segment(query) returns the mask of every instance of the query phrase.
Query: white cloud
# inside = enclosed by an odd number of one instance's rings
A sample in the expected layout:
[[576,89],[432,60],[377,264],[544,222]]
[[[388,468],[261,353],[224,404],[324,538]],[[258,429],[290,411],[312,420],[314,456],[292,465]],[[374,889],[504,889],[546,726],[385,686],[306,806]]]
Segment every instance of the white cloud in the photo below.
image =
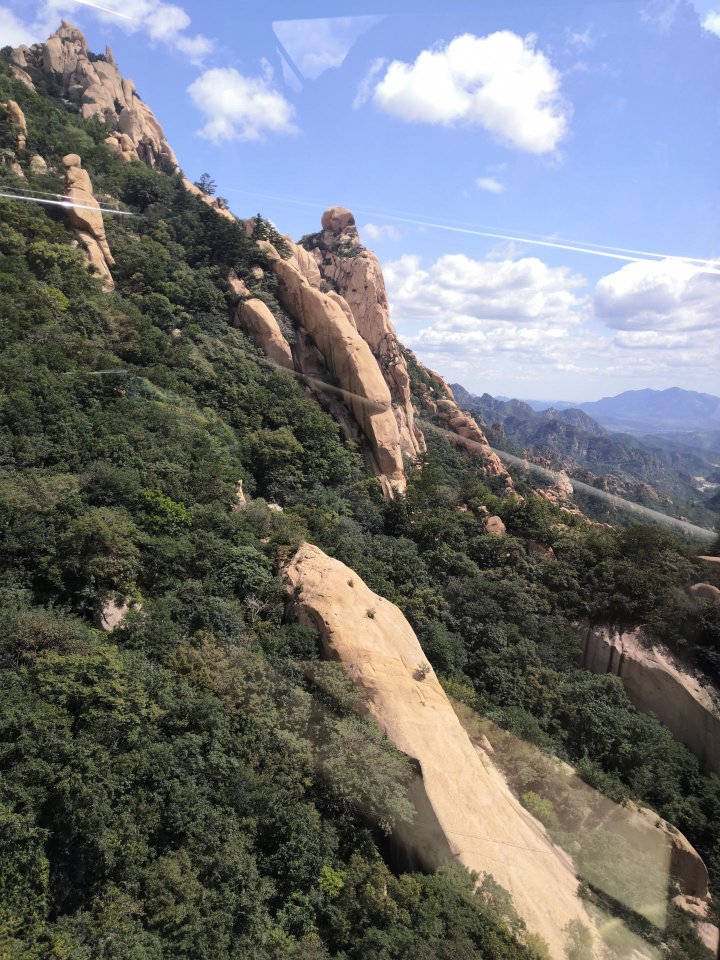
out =
[[713,10],[710,10],[703,19],[702,26],[705,31],[712,33],[719,37],[720,37],[720,13]]
[[593,315],[612,329],[642,331],[678,331],[716,329],[720,310],[720,272],[714,273],[675,257],[658,261],[642,261],[628,264],[598,282],[592,301]]
[[398,60],[391,62],[373,93],[374,102],[387,113],[409,122],[445,125],[479,125],[500,141],[516,148],[539,154],[554,151],[568,129],[569,109],[561,97],[559,73],[542,52],[535,49],[535,38],[530,36],[523,38],[509,31],[501,31],[482,37],[466,34],[454,38],[449,44],[422,51],[412,65]]
[[29,45],[36,41],[37,37],[30,25],[22,23],[11,10],[5,7],[0,7],[0,47],[9,46],[16,47],[21,44],[25,44]]
[[652,385],[663,386],[674,384],[711,391],[720,367],[720,343],[714,333],[720,309],[720,275],[703,273],[700,268],[678,260],[632,263],[601,279],[592,290],[584,291],[585,279],[562,267],[551,267],[536,257],[519,257],[511,252],[501,259],[475,260],[463,255],[448,255],[425,267],[418,256],[406,255],[383,266],[393,318],[402,339],[428,364],[477,388],[528,395],[533,388],[522,384],[542,384],[555,396],[565,383],[578,395]]
[[273,76],[269,64],[265,63],[263,75],[252,77],[244,76],[233,68],[214,68],[206,71],[191,84],[188,91],[194,104],[206,117],[207,121],[200,131],[200,135],[216,143],[228,140],[242,140],[253,141],[262,140],[266,133],[286,134],[298,132],[293,122],[293,107],[278,90],[273,87]]
[[277,21],[273,23],[273,31],[305,79],[315,80],[328,69],[341,66],[353,45],[360,36],[381,21],[383,16],[366,16]]
[[143,32],[154,42],[161,43],[182,54],[195,64],[199,64],[214,49],[214,42],[201,34],[187,33],[192,20],[184,8],[164,0],[97,0],[44,0],[38,20],[38,25],[42,24],[44,34],[56,28],[59,17],[70,17],[81,8],[89,10],[104,23],[116,25],[132,33]]
[[475,183],[477,187],[487,192],[498,194],[504,192],[505,187],[496,177],[490,176],[476,178]]
[[363,239],[373,242],[385,240],[396,242],[402,238],[404,232],[398,227],[391,224],[378,225],[371,223],[367,223],[362,228],[360,232]]

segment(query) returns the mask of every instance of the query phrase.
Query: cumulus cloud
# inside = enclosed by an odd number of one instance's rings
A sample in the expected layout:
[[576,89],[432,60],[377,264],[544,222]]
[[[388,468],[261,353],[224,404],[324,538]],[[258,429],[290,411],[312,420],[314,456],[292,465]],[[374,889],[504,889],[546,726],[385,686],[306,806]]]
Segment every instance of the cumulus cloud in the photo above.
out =
[[422,51],[412,64],[396,60],[390,63],[381,79],[374,87],[373,100],[385,112],[408,122],[444,125],[474,125],[482,127],[498,140],[513,147],[538,154],[553,152],[567,131],[569,110],[561,95],[559,73],[544,54],[535,47],[535,38],[530,36],[523,38],[507,30],[480,37],[466,34],[456,37],[449,44]]
[[303,77],[310,80],[316,79],[327,70],[341,66],[353,45],[360,36],[382,20],[383,16],[365,16],[277,21],[273,23],[273,30]]
[[378,225],[371,223],[367,223],[362,227],[361,232],[363,239],[373,242],[385,240],[396,242],[402,238],[404,232],[398,227],[391,224]]
[[594,316],[612,329],[644,331],[670,331],[716,329],[720,308],[720,274],[680,259],[667,258],[659,261],[642,261],[628,264],[598,282],[592,301]]
[[182,6],[160,0],[43,0],[36,23],[43,26],[43,36],[55,28],[60,17],[69,17],[80,8],[85,8],[103,22],[115,24],[131,32],[143,32],[154,42],[163,44],[187,57],[193,64],[199,64],[214,49],[214,42],[205,35],[188,32],[192,20]]
[[252,77],[244,76],[234,68],[215,68],[207,70],[192,83],[188,89],[192,101],[208,120],[199,132],[201,136],[217,143],[229,140],[259,141],[268,133],[281,134],[297,133],[297,129],[293,122],[293,107],[273,85],[273,75],[269,64],[265,63],[262,75]]
[[490,176],[476,178],[475,182],[477,187],[487,192],[498,194],[504,192],[505,187],[496,177]]
[[563,267],[551,267],[538,258],[509,253],[499,258],[475,260],[463,255],[446,255],[427,267],[418,256],[406,255],[384,266],[393,318],[403,338],[427,363],[487,390],[497,382],[506,391],[510,382],[525,396],[522,383],[570,383],[574,390],[607,389],[675,383],[690,387],[714,382],[720,361],[720,344],[714,334],[720,309],[720,276],[679,260],[633,262],[602,278],[590,291],[584,278]]
[[709,10],[702,21],[702,26],[705,31],[712,33],[719,37],[720,37],[720,12],[713,10]]
[[0,7],[0,47],[9,46],[15,47],[24,44],[30,45],[38,38],[30,26],[20,21],[10,9],[5,7]]

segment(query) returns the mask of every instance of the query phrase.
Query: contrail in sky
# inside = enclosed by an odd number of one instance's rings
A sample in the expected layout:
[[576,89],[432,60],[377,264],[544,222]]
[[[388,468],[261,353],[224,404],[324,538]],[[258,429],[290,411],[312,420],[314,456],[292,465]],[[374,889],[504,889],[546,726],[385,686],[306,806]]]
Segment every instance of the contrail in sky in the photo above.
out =
[[[664,259],[673,259],[703,266],[708,268],[707,272],[720,274],[720,264],[717,260],[637,250],[589,243],[583,244],[574,241],[546,240],[535,237],[514,235],[485,231],[474,227],[453,225],[364,209],[360,207],[354,207],[355,212],[368,216],[379,217],[387,220],[463,234],[535,245],[630,262],[660,261]],[[280,196],[229,188],[225,188],[227,192],[235,193],[288,203],[324,209],[325,204]]]
[[121,13],[116,10],[109,8],[97,3],[93,2],[93,0],[71,0],[69,1],[92,8],[115,16],[128,21],[135,21],[137,18]]

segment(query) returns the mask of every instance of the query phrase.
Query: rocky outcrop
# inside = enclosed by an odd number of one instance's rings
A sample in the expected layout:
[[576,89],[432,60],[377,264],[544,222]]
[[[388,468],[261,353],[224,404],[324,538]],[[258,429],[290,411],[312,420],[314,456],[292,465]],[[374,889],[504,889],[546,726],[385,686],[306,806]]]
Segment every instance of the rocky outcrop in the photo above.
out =
[[48,167],[46,161],[41,155],[36,154],[30,159],[30,163],[29,165],[31,173],[38,175],[43,175],[48,173]]
[[55,80],[64,99],[76,105],[85,118],[96,116],[112,124],[113,132],[106,142],[126,159],[138,159],[152,167],[163,161],[176,168],[177,161],[154,114],[136,93],[133,82],[122,77],[109,47],[102,57],[91,57],[86,38],[80,30],[66,21],[62,21],[61,28],[44,43],[36,44],[31,47],[22,46],[13,51],[11,57],[12,63],[30,79],[33,69],[45,73]]
[[706,600],[712,602],[720,602],[720,589],[712,584],[702,582],[691,585],[689,592],[696,600]]
[[17,148],[18,152],[23,152],[26,146],[28,129],[26,119],[23,110],[16,101],[9,99],[2,102],[7,111],[10,123],[15,132],[17,139]]
[[319,268],[320,275],[340,294],[349,307],[358,331],[371,348],[390,390],[393,410],[397,422],[402,453],[413,460],[426,449],[424,436],[415,424],[407,363],[402,354],[395,330],[389,318],[389,311],[382,269],[376,256],[361,245],[353,214],[345,208],[335,206],[325,211],[322,218],[322,231],[309,241],[310,251]]
[[641,711],[654,714],[681,742],[685,743],[707,769],[720,773],[720,714],[718,694],[699,672],[688,669],[663,645],[646,637],[639,629],[624,632],[605,626],[593,627],[584,625],[578,628],[583,641],[581,665],[594,673],[610,673],[620,678],[631,701]]
[[433,869],[444,856],[451,857],[470,869],[489,874],[512,894],[514,905],[530,931],[546,940],[552,957],[565,960],[566,926],[574,920],[593,926],[578,896],[578,881],[568,857],[552,844],[543,828],[514,797],[496,766],[478,754],[430,666],[410,625],[397,607],[371,591],[351,569],[313,546],[304,543],[284,570],[289,605],[299,621],[318,630],[327,656],[340,662],[349,676],[367,692],[369,712],[397,747],[418,762],[421,780],[418,788],[427,803],[416,823],[398,833],[398,841],[418,856],[425,867]]
[[431,415],[438,420],[448,440],[464,449],[470,454],[480,455],[483,463],[483,468],[488,475],[502,478],[507,488],[512,490],[513,484],[512,479],[498,456],[493,452],[485,435],[471,414],[459,409],[450,385],[439,375],[423,367],[430,383],[423,383],[418,387],[422,404]]
[[186,190],[195,196],[221,216],[232,221],[236,219],[227,207],[222,199],[206,194],[198,187],[187,179],[183,177],[182,182]]
[[489,516],[485,522],[484,530],[489,535],[502,536],[506,534],[506,527],[502,519],[498,516]]
[[259,347],[264,350],[270,360],[282,367],[293,371],[294,367],[291,349],[280,328],[278,322],[266,304],[261,299],[254,298],[237,303],[234,325],[239,328]]
[[114,283],[110,270],[114,262],[106,237],[102,213],[93,192],[92,183],[88,174],[82,167],[80,157],[74,153],[63,157],[63,163],[65,170],[65,195],[70,204],[67,209],[69,221],[78,234],[89,266],[102,277],[105,289],[114,289]]
[[[259,240],[259,245],[271,260],[273,270],[279,281],[278,296],[281,304],[300,327],[304,335],[311,337],[313,347],[320,354],[326,372],[351,413],[367,444],[372,465],[388,496],[405,490],[406,480],[396,420],[392,412],[390,392],[369,346],[349,320],[345,311],[336,298],[332,298],[310,283],[314,273],[310,271],[310,279],[304,271],[307,267],[296,249],[288,259],[283,259],[271,243]],[[309,372],[298,350],[296,367],[303,373]]]
[[34,84],[30,76],[26,71],[27,64],[27,60],[25,55],[26,47],[23,46],[11,52],[9,70],[9,74],[11,78],[18,80],[30,89],[35,90]]

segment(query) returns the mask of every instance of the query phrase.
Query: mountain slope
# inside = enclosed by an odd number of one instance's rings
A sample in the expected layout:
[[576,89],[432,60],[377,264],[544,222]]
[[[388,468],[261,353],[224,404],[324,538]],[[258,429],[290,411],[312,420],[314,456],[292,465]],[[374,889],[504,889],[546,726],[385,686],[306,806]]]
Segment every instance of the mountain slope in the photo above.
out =
[[[346,565],[405,616],[433,667],[466,701],[583,769],[608,794],[644,800],[686,832],[718,877],[718,786],[663,726],[633,710],[619,685],[579,670],[573,621],[580,617],[651,622],[686,652],[712,660],[717,628],[712,609],[690,600],[686,589],[706,574],[687,546],[654,528],[620,532],[597,528],[520,488],[523,498],[512,497],[477,425],[459,410],[446,384],[398,346],[407,366],[411,397],[429,423],[421,469],[404,462],[405,492],[391,497],[367,455],[363,416],[329,375],[337,332],[377,365],[370,343],[360,346],[343,305],[322,288],[305,253],[262,219],[244,224],[185,182],[174,166],[126,156],[108,143],[121,119],[84,118],[52,65],[47,75],[26,55],[28,86],[2,54],[0,99],[18,104],[27,123],[22,146],[9,110],[0,114],[5,192],[39,190],[65,195],[65,156],[78,156],[102,205],[127,215],[103,217],[115,291],[109,292],[79,249],[77,228],[67,210],[5,199],[0,204],[0,561],[0,815],[0,950],[16,957],[265,958],[485,957],[536,958],[543,952],[489,875],[479,886],[455,864],[429,874],[402,872],[386,834],[415,830],[420,818],[407,793],[416,769],[364,715],[368,700],[334,664],[322,661],[319,632],[289,617],[280,568],[305,540]],[[668,924],[650,937],[680,959],[696,949],[689,920],[670,904]],[[261,348],[268,328],[289,347],[282,357],[318,365],[287,371]],[[237,315],[252,300],[266,305],[274,325],[258,306],[253,336]],[[487,535],[489,512],[502,518],[507,535]],[[552,916],[553,890],[543,906]]]

